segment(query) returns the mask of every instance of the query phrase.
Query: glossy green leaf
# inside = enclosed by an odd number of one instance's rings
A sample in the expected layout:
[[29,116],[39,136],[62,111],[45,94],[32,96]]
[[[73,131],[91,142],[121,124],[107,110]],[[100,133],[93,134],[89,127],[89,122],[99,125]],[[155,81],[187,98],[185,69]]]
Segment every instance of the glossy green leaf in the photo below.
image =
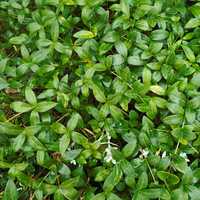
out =
[[104,193],[101,193],[97,194],[93,197],[92,198],[91,200],[105,200],[105,196]]
[[191,126],[187,125],[181,128],[177,128],[172,130],[172,135],[176,138],[182,143],[184,144],[191,140],[194,140],[195,138],[196,137],[194,132],[193,131]]
[[73,113],[69,120],[67,124],[67,126],[70,130],[74,130],[76,127],[80,118],[80,115],[77,113]]
[[35,108],[35,111],[38,112],[45,112],[50,110],[56,106],[57,104],[57,103],[49,101],[42,101],[44,102],[39,102]]
[[116,42],[115,45],[115,47],[118,53],[125,57],[127,56],[128,52],[128,50],[124,42],[118,41],[120,42]]
[[26,34],[22,34],[19,36],[17,36],[10,38],[9,42],[12,44],[19,45],[24,43],[28,38]]
[[186,29],[195,28],[199,26],[200,26],[200,22],[199,18],[192,18],[186,23],[185,27]]
[[113,190],[113,189],[120,180],[122,176],[122,172],[119,166],[117,165],[116,164],[113,168],[112,172],[110,174],[106,179],[103,185],[103,188],[105,192],[109,192]]
[[127,60],[128,64],[132,65],[137,66],[143,65],[143,61],[141,60],[139,56],[132,56],[128,57],[128,62]]
[[93,93],[97,101],[101,102],[101,103],[106,101],[106,98],[104,92],[100,89],[102,88],[100,88],[95,84],[93,84],[92,87]]
[[6,80],[0,77],[0,90],[2,90],[6,88],[8,88],[9,84]]
[[168,172],[160,171],[158,172],[157,173],[158,177],[163,181],[165,181],[169,184],[175,185],[179,182],[179,178],[175,175]]
[[59,36],[59,25],[56,19],[52,24],[51,27],[51,37],[53,41],[57,41]]
[[183,46],[182,44],[182,47],[187,58],[190,62],[195,62],[195,56],[193,52],[188,46]]
[[152,31],[151,37],[153,41],[154,40],[157,41],[166,39],[168,37],[169,33],[165,30],[154,30],[156,31]]
[[35,95],[33,91],[30,87],[26,87],[25,90],[25,97],[28,103],[32,104],[36,104],[37,102],[36,96]]
[[137,183],[137,190],[140,190],[146,188],[148,184],[148,176],[146,172],[143,172],[140,176]]
[[22,147],[24,143],[26,138],[25,139],[25,135],[21,134],[19,135],[14,139],[13,146],[15,151],[17,151],[22,148]]
[[90,31],[84,30],[82,30],[78,32],[73,35],[75,38],[85,39],[89,39],[95,37],[95,35]]
[[64,134],[60,139],[59,144],[59,150],[61,154],[65,154],[64,153],[67,149],[69,145],[70,141],[70,138],[68,134]]
[[21,112],[19,113],[27,112],[33,109],[34,107],[31,105],[30,104],[18,101],[15,101],[17,102],[13,102],[11,105],[11,108],[16,112]]
[[9,179],[6,185],[5,191],[3,196],[3,200],[17,200],[18,198],[18,194],[16,186],[13,180],[11,179]]

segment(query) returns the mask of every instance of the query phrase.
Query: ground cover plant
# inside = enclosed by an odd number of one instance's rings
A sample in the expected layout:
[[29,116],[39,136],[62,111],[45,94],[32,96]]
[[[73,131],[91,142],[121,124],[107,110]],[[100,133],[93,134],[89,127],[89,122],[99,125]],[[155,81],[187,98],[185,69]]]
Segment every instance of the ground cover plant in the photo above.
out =
[[0,0],[0,168],[0,199],[7,200],[79,200],[147,200],[151,199],[164,200],[200,200],[200,162],[199,158],[200,134],[200,7],[200,1],[168,0]]

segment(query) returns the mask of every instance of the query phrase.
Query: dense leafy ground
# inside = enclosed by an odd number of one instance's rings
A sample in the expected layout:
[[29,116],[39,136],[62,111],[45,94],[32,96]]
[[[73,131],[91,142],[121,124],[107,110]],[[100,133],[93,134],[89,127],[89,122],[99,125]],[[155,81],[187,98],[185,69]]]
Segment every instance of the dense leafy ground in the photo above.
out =
[[164,200],[200,200],[200,162],[199,158],[200,136],[200,27],[200,1],[170,0],[0,0],[0,164],[0,199],[7,200],[65,200],[147,200],[151,199]]

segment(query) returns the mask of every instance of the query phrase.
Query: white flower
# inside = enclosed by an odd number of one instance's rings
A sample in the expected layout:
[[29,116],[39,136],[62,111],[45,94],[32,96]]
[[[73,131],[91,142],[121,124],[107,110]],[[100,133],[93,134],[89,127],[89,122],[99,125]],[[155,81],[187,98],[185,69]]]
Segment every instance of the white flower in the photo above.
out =
[[148,150],[143,149],[139,150],[141,151],[141,153],[140,157],[142,158],[142,157],[146,158],[148,156],[149,152]]
[[166,157],[166,151],[163,152],[161,157],[164,158]]
[[71,164],[76,165],[76,161],[74,160],[70,161]]
[[107,147],[105,150],[106,154],[105,158],[103,159],[107,162],[113,162],[111,163],[116,164],[116,160],[113,159],[111,149]]
[[186,162],[190,162],[190,160],[188,158],[186,153],[185,152],[181,152],[179,155],[183,158],[184,158]]

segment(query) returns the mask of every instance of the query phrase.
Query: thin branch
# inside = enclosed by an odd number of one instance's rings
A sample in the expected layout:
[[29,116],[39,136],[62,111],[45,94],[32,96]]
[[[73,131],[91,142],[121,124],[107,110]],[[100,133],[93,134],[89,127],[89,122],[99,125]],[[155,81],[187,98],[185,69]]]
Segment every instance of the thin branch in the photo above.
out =
[[11,121],[22,114],[23,113],[18,113],[16,114],[7,120],[5,121],[7,122]]
[[146,158],[145,160],[149,169],[151,175],[153,179],[154,183],[156,183],[156,180],[151,168],[148,161],[147,160]]
[[59,118],[56,122],[59,122],[63,119],[69,114],[67,113],[65,114]]

